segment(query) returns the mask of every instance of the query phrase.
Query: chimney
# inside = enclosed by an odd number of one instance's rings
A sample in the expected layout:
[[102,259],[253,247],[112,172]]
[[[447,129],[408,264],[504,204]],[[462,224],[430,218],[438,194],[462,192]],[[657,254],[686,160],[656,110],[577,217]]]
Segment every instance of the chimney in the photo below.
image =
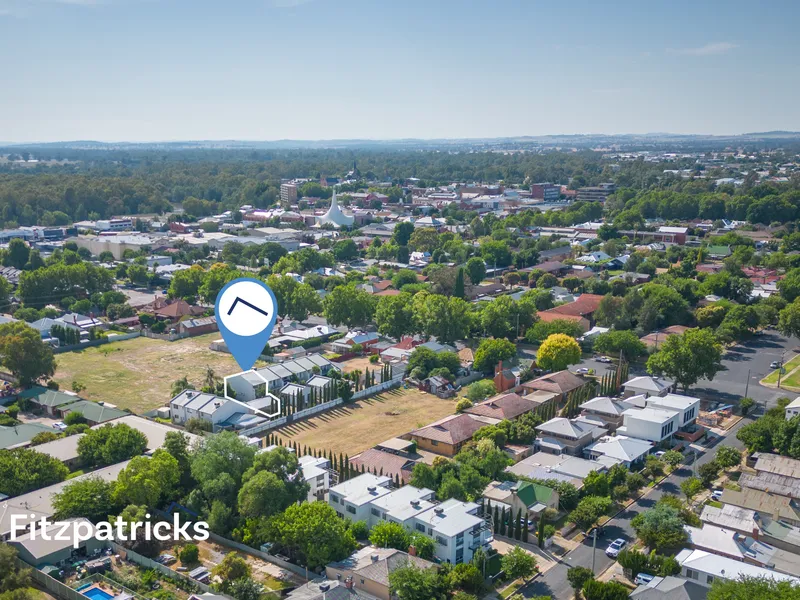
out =
[[496,367],[495,371],[495,375],[497,375],[501,373],[503,369],[503,363],[501,359]]
[[379,561],[379,555],[377,554],[372,554],[371,557],[372,562],[375,563]]
[[415,546],[411,545],[408,549],[408,554],[411,556],[416,556],[417,554],[417,552]]
[[759,539],[760,529],[756,526],[754,526],[752,530],[752,537],[755,541],[759,541]]
[[354,581],[352,577],[348,577],[345,581],[345,585],[346,589],[353,589],[354,585]]

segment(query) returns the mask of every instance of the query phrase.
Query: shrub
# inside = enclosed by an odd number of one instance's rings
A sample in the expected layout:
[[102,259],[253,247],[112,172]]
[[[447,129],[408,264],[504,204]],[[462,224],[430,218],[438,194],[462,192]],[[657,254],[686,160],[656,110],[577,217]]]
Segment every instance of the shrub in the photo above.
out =
[[372,364],[377,364],[379,361],[379,356],[376,354],[370,356],[369,361]]
[[64,419],[64,423],[69,426],[74,425],[84,424],[87,422],[83,414],[77,411],[71,411],[66,415]]
[[455,407],[456,411],[460,413],[469,408],[473,406],[472,401],[467,398],[463,398],[459,400]]
[[182,547],[179,552],[179,558],[184,565],[188,565],[197,563],[199,559],[199,551],[198,547],[194,544],[188,544]]
[[363,521],[355,521],[350,525],[350,529],[353,535],[356,540],[364,540],[368,539],[369,534],[369,530],[368,526],[366,522],[362,520]]

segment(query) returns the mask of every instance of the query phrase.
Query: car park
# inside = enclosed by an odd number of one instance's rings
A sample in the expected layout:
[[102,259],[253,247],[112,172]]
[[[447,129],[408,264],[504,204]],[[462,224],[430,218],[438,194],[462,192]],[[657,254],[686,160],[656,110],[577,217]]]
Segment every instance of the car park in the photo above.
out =
[[608,556],[615,558],[617,557],[619,553],[627,544],[625,540],[621,538],[616,538],[607,548],[605,552]]

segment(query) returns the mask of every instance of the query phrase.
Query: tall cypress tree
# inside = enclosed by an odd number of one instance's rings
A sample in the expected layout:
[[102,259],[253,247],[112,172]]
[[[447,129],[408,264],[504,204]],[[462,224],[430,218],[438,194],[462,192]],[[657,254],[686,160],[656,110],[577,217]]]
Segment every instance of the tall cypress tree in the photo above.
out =
[[461,299],[465,298],[465,290],[464,271],[464,267],[459,267],[457,274],[453,292],[453,297],[461,298]]

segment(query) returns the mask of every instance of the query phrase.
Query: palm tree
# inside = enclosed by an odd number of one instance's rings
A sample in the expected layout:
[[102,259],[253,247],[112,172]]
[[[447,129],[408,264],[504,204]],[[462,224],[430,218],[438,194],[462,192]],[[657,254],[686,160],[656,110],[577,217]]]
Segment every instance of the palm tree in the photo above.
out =
[[193,390],[195,389],[193,385],[189,382],[187,377],[185,376],[181,379],[177,380],[173,382],[171,389],[172,396],[174,397],[178,395],[183,391],[188,389]]
[[216,388],[216,382],[217,378],[213,369],[209,366],[206,367],[205,381],[205,385],[212,390]]

